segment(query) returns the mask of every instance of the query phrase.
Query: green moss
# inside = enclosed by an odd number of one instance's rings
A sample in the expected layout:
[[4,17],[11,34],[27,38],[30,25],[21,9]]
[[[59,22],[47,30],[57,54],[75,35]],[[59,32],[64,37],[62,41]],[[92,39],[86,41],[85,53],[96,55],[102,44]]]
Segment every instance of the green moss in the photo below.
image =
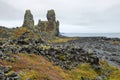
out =
[[85,63],[86,64],[82,64],[80,65],[76,68],[70,71],[70,75],[71,74],[73,79],[76,80],[81,80],[81,77],[84,77],[91,80],[92,79],[96,78],[98,75],[91,67],[89,64]]
[[7,73],[3,75],[8,76],[12,74],[13,72],[14,74],[14,71],[10,71]]
[[113,66],[110,66],[107,62],[103,61],[100,61],[100,64],[102,69],[100,74],[105,75],[107,78],[107,80],[119,80],[120,74],[120,68],[117,68]]
[[49,40],[46,42],[53,43],[64,43],[70,41],[78,39],[76,38],[64,38],[54,37],[54,39],[50,40]]
[[110,43],[120,45],[120,41],[113,41]]
[[46,50],[50,48],[50,46],[42,44],[38,47],[42,49],[42,50]]
[[110,75],[110,76],[109,80],[120,80],[120,69],[117,69],[113,71]]
[[65,60],[66,55],[62,54],[64,55],[60,55],[58,58],[61,60]]
[[36,80],[38,77],[39,76],[37,72],[33,70],[22,70],[24,71],[20,71],[19,74],[20,79],[23,80],[29,79],[32,80]]
[[41,80],[51,80],[49,76],[45,74],[45,75],[41,77]]

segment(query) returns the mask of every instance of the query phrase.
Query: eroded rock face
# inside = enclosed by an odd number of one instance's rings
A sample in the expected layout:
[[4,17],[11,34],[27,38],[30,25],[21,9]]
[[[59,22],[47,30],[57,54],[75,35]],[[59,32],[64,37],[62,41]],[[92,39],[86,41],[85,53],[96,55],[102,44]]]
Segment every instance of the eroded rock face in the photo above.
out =
[[33,15],[32,15],[30,10],[26,10],[24,17],[24,20],[23,27],[31,28],[35,26],[34,25]]

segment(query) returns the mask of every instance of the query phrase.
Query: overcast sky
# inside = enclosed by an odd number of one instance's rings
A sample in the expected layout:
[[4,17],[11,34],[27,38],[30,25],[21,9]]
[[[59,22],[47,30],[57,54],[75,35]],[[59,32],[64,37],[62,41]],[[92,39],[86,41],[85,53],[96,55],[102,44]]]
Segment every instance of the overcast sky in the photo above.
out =
[[23,22],[23,19],[24,13],[26,9],[30,9],[34,17],[35,23],[36,25],[38,21],[38,19],[45,20],[46,20],[46,16],[47,10],[52,9],[54,9],[56,13],[56,17],[60,22],[60,32],[65,32],[84,33],[93,33],[100,32],[104,33],[113,32],[120,32],[120,0],[0,0],[0,25],[3,26],[10,27],[14,27],[21,26]]

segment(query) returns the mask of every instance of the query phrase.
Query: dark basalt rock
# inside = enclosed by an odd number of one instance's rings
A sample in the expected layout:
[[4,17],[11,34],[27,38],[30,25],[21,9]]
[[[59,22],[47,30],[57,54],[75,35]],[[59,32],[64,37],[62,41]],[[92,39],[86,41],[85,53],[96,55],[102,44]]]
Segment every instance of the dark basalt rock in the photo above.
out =
[[99,58],[96,56],[91,56],[91,59],[89,60],[92,66],[94,63],[95,65],[99,65]]
[[[25,34],[21,36],[20,37],[20,38],[14,41],[14,44],[18,46],[13,46],[12,44],[8,43],[9,44],[2,47],[2,51],[4,51],[6,53],[16,53],[14,54],[21,53],[28,53],[28,54],[32,53],[46,57],[49,61],[53,62],[54,64],[59,66],[63,68],[64,69],[71,69],[77,66],[82,63],[89,63],[91,65],[93,65],[91,66],[95,69],[101,68],[99,66],[99,61],[98,57],[93,55],[91,52],[91,54],[87,54],[89,53],[85,51],[81,48],[75,48],[70,46],[62,47],[50,46],[50,48],[46,49],[44,49],[41,47],[40,46],[42,42],[40,40],[40,42],[33,39],[27,39],[27,40],[26,42],[26,37],[24,36],[28,33]],[[9,57],[9,55],[7,60],[11,61]],[[23,41],[21,44],[21,42],[19,43],[17,42],[22,41]],[[47,46],[45,43],[44,46]],[[24,41],[26,43],[23,43]]]
[[5,55],[0,49],[0,57],[3,57]]
[[[1,60],[5,60],[10,62],[14,62],[15,61],[14,57],[12,57],[8,54],[6,54],[1,51],[0,52],[0,58]],[[14,50],[11,50],[11,53],[14,53],[12,51]],[[6,70],[8,69],[4,69]],[[4,49],[3,50],[4,52]],[[2,54],[1,55],[1,53],[2,53]],[[6,72],[7,71],[5,71],[5,72]]]
[[0,66],[0,80],[20,80],[20,79],[17,73],[15,72],[10,73],[11,69],[11,68],[4,66]]
[[50,48],[46,50],[42,51],[40,51],[40,55],[44,56],[44,57],[48,58],[48,60],[54,63],[54,64],[59,66],[63,68],[64,69],[71,69],[81,64],[82,63],[90,63],[88,64],[93,65],[95,66],[91,66],[96,69],[96,67],[99,68],[99,59],[95,56],[93,56],[93,54],[90,55],[82,49],[80,48],[76,49],[78,48],[69,48],[71,47],[67,48],[68,47],[64,48],[60,48],[58,47],[57,49],[53,48]]
[[24,20],[23,27],[32,28],[34,27],[34,24],[33,15],[32,15],[30,10],[26,10],[24,17]]
[[56,30],[55,35],[58,36],[60,35],[59,28],[59,21],[57,19],[56,26]]
[[39,18],[38,23],[38,24],[36,25],[41,26],[41,20]]

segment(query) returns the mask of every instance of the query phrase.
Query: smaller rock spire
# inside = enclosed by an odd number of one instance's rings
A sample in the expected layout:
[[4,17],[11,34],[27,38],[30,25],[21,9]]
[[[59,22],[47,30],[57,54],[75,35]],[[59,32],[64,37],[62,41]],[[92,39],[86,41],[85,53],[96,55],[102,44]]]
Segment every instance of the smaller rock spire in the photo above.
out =
[[38,22],[38,26],[42,25],[41,24],[41,19],[39,19]]
[[58,36],[60,35],[59,27],[59,23],[60,24],[58,20],[56,22],[56,31],[55,35]]

